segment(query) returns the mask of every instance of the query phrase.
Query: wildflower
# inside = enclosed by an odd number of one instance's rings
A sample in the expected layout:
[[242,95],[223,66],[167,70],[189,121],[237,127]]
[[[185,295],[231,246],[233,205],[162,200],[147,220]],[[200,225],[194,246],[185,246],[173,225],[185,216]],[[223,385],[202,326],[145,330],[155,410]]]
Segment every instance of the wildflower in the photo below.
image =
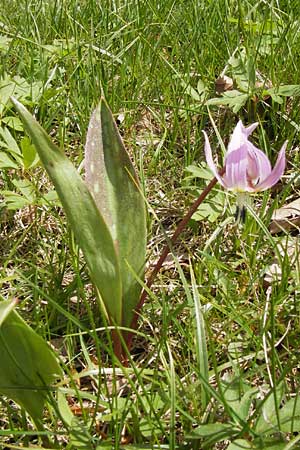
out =
[[277,183],[283,174],[285,166],[285,151],[287,144],[287,140],[283,145],[280,151],[274,168],[272,169],[270,161],[264,152],[254,146],[248,139],[249,136],[259,124],[255,123],[245,128],[240,120],[235,128],[229,144],[225,159],[225,171],[223,175],[219,174],[218,170],[214,164],[210,145],[207,134],[203,131],[205,138],[205,153],[208,166],[223,187],[229,190],[240,193],[247,192],[251,193],[265,190],[270,188]]
[[205,153],[208,166],[222,186],[227,189],[237,193],[237,197],[236,220],[244,222],[246,215],[246,206],[249,200],[249,193],[261,191],[270,188],[277,183],[283,174],[285,167],[285,151],[287,144],[287,140],[283,145],[279,153],[277,160],[273,169],[269,160],[265,153],[253,145],[248,139],[249,136],[259,124],[255,123],[245,128],[241,120],[239,121],[235,128],[229,144],[225,159],[225,166],[221,174],[214,164],[210,145],[207,134],[203,131],[205,138]]

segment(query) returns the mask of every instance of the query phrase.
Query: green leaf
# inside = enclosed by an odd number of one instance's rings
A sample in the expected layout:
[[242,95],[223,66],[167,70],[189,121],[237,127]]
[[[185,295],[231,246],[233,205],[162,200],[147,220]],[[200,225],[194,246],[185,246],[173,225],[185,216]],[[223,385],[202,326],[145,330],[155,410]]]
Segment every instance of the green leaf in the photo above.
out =
[[197,211],[193,214],[192,219],[196,221],[200,221],[206,219],[212,223],[216,221],[222,213],[224,209],[225,195],[222,191],[217,192],[215,189],[213,192],[214,194],[207,202],[203,203],[198,207]]
[[28,199],[21,195],[12,191],[3,191],[1,192],[3,196],[8,210],[17,210],[22,208],[28,205],[32,204],[32,202],[28,201]]
[[233,91],[228,91],[222,94],[221,98],[217,98],[209,99],[206,103],[206,105],[210,106],[211,105],[224,105],[229,107],[232,108],[233,112],[236,113],[244,106],[249,97],[249,95],[241,92],[237,90],[231,90]]
[[15,179],[12,181],[15,187],[20,191],[21,195],[27,199],[29,204],[33,204],[34,203],[36,198],[35,191],[35,186],[28,180]]
[[102,99],[92,115],[88,130],[85,151],[86,182],[98,208],[110,230],[120,262],[122,285],[123,313],[123,326],[130,326],[134,309],[138,303],[141,289],[136,277],[143,278],[143,270],[145,261],[146,243],[146,230],[145,203],[139,189],[139,184],[132,164],[123,144],[112,115],[104,99]]
[[5,152],[0,152],[0,169],[5,168],[17,169],[19,167],[14,160],[9,157]]
[[59,388],[57,395],[57,406],[60,414],[62,418],[68,427],[68,433],[72,447],[77,449],[75,450],[92,450],[95,448],[91,443],[91,438],[87,424],[81,423],[78,418],[74,416],[70,408],[63,392]]
[[254,442],[250,442],[244,439],[238,439],[229,444],[228,448],[227,446],[227,450],[248,450],[246,449],[260,450],[264,449],[265,450],[284,450],[286,443],[285,443],[281,441],[279,442],[275,440],[265,441],[262,442],[260,439],[254,440]]
[[36,102],[38,98],[42,95],[43,91],[43,83],[40,81],[32,82],[28,83],[25,79],[19,76],[10,77],[6,75],[0,82],[0,115],[3,116],[3,112],[7,107],[12,96],[20,100],[29,102],[25,99],[29,99],[33,102]]
[[28,133],[39,154],[40,158],[56,189],[73,232],[84,255],[93,281],[101,297],[104,308],[110,320],[121,325],[122,315],[121,284],[119,262],[111,235],[86,185],[81,178],[77,170],[62,151],[52,143],[48,135],[29,113],[26,108],[15,99],[11,99],[20,115]]
[[145,439],[153,439],[154,435],[158,440],[158,437],[162,435],[162,430],[160,426],[156,423],[151,421],[147,418],[142,417],[139,423],[139,431]]
[[0,81],[0,115],[2,116],[4,110],[11,96],[14,93],[15,85],[11,80],[11,79],[6,76],[5,78]]
[[[263,403],[262,410],[255,427],[255,431],[258,433],[267,433],[278,430],[278,420],[276,412],[276,407],[278,410],[278,418],[279,416],[279,406],[281,403],[284,393],[282,384],[279,384],[276,388],[275,392],[271,392]],[[275,394],[276,396],[276,403],[275,400]]]
[[12,191],[2,191],[2,194],[5,200],[7,208],[11,210],[16,210],[21,208],[27,205],[31,205],[36,204],[37,199],[36,195],[35,186],[28,180],[13,179],[12,182],[17,189],[19,190],[20,194]]
[[282,97],[274,93],[270,93],[271,97],[273,101],[279,104],[283,104],[284,102]]
[[61,390],[62,389],[58,389],[57,394],[57,405],[59,413],[64,422],[69,426],[71,426],[74,418],[74,416],[71,410],[64,394]]
[[35,148],[31,143],[30,139],[26,136],[24,136],[21,141],[21,146],[23,157],[23,162],[24,166],[26,169],[31,167],[35,165],[39,160],[39,158],[37,152]]
[[202,179],[207,180],[211,180],[213,177],[211,170],[209,169],[205,163],[201,163],[201,164],[197,166],[195,165],[189,165],[184,169],[192,175],[188,177],[193,177]]
[[284,85],[277,87],[268,89],[266,92],[272,96],[275,95],[287,97],[294,96],[299,96],[300,94],[300,85]]
[[0,304],[0,327],[8,316],[13,310],[16,306],[18,302],[15,298],[14,300],[1,301]]
[[[278,414],[280,427],[280,431],[285,432],[300,432],[300,400],[298,395],[285,403],[282,407],[278,409]],[[275,411],[275,406],[273,401],[273,410],[271,409],[272,405],[272,400],[273,396],[270,396],[267,401],[269,405],[264,405],[263,412],[258,422],[255,430],[259,432],[269,432],[279,430],[276,412]],[[268,408],[268,416],[264,415],[264,414]]]
[[295,432],[300,432],[300,398],[298,394],[297,396],[289,400],[279,411],[280,423],[281,427],[281,431],[294,433]]
[[243,439],[238,439],[234,441],[228,446],[227,450],[236,450],[251,449],[255,448],[251,445],[251,443]]
[[58,197],[57,193],[55,190],[51,190],[44,194],[40,200],[40,203],[46,205],[50,203],[54,203],[56,205],[61,206],[60,201]]
[[225,423],[212,423],[210,424],[205,424],[201,425],[193,430],[194,431],[187,436],[185,436],[189,439],[199,439],[200,437],[205,438],[209,438],[214,437],[214,442],[224,439],[240,431],[233,426],[233,425]]
[[7,128],[0,128],[0,134],[2,137],[4,141],[4,142],[0,144],[5,147],[9,152],[11,152],[13,157],[17,159],[20,163],[22,162],[22,158],[21,151],[17,143]]
[[38,421],[42,418],[43,407],[52,383],[58,378],[63,375],[54,354],[45,341],[32,330],[15,311],[11,311],[14,306],[5,301],[2,307],[2,318],[4,318],[0,327],[0,392],[24,407],[34,420]]
[[246,421],[248,418],[253,397],[257,394],[257,388],[252,388],[240,379],[232,374],[230,373],[226,373],[223,378],[221,384],[222,384],[223,392],[224,397],[228,405],[236,414],[242,421]]
[[23,129],[22,122],[17,117],[11,116],[7,116],[3,118],[2,117],[2,122],[6,125],[14,130],[19,131],[23,131]]
[[[285,450],[287,445],[287,443],[282,440],[275,439],[277,438],[275,437],[271,438],[268,440],[264,440],[262,441],[260,437],[256,439],[255,439],[253,443],[253,447],[250,447],[256,450]],[[296,448],[294,447],[289,447],[292,448]]]

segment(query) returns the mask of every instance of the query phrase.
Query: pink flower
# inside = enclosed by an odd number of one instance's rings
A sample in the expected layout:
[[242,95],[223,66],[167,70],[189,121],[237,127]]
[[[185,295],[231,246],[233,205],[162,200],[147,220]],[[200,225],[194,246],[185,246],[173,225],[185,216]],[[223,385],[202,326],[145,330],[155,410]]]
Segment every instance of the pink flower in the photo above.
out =
[[221,184],[226,189],[238,192],[258,192],[270,188],[277,183],[283,174],[285,167],[285,151],[287,144],[287,140],[283,145],[280,151],[274,168],[272,169],[270,161],[264,152],[254,146],[248,139],[249,136],[259,124],[255,123],[245,128],[240,120],[235,128],[229,144],[225,159],[225,171],[224,175],[220,175],[213,161],[211,148],[207,134],[203,131],[205,138],[205,153],[208,166]]

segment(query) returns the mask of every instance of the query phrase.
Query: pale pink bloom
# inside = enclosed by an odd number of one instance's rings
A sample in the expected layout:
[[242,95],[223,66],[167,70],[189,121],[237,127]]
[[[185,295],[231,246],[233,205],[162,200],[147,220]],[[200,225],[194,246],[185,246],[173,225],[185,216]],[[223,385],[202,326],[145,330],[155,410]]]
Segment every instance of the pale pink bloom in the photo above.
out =
[[235,128],[229,144],[225,158],[225,171],[224,175],[220,175],[213,161],[211,148],[207,134],[203,131],[205,138],[205,153],[208,166],[221,184],[226,189],[238,192],[258,192],[270,188],[277,183],[283,174],[285,167],[285,151],[287,144],[287,140],[283,145],[280,151],[274,168],[272,169],[271,164],[266,154],[252,144],[248,139],[249,136],[259,124],[255,123],[245,128],[240,120]]

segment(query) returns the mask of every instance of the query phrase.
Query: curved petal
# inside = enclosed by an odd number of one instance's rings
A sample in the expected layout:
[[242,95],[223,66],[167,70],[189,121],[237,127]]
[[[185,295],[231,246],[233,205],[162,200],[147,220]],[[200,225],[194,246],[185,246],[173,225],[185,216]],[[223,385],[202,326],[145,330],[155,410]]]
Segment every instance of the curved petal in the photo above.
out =
[[258,123],[255,123],[247,127],[244,126],[241,120],[240,119],[236,126],[231,137],[228,147],[228,153],[237,149],[246,143],[248,140],[249,135],[253,132],[253,130],[257,127]]
[[247,135],[245,135],[244,131],[244,127],[241,120],[237,123],[237,124],[230,139],[228,146],[227,155],[241,147],[247,140]]
[[280,151],[275,165],[273,169],[269,175],[261,182],[256,185],[255,188],[256,191],[259,191],[271,188],[272,186],[276,184],[283,174],[285,167],[285,163],[286,161],[285,156],[285,152],[287,144],[287,140],[283,145]]
[[208,137],[205,131],[203,130],[201,131],[203,132],[205,139],[205,149],[204,147],[206,159],[208,165],[210,169],[213,173],[214,175],[223,187],[227,187],[224,182],[222,177],[219,175],[218,170],[213,161],[212,153],[211,148]]
[[253,143],[247,142],[248,150],[248,175],[253,183],[253,184],[264,181],[268,177],[272,170],[270,162],[266,154],[252,144]]
[[228,189],[239,191],[252,191],[252,187],[248,183],[247,171],[248,163],[248,150],[246,142],[245,144],[227,154],[225,163],[226,171],[224,177],[224,181]]
[[250,135],[259,124],[260,123],[257,122],[253,123],[254,124],[247,126],[249,127],[244,127],[244,131],[246,135],[247,133],[247,138]]

